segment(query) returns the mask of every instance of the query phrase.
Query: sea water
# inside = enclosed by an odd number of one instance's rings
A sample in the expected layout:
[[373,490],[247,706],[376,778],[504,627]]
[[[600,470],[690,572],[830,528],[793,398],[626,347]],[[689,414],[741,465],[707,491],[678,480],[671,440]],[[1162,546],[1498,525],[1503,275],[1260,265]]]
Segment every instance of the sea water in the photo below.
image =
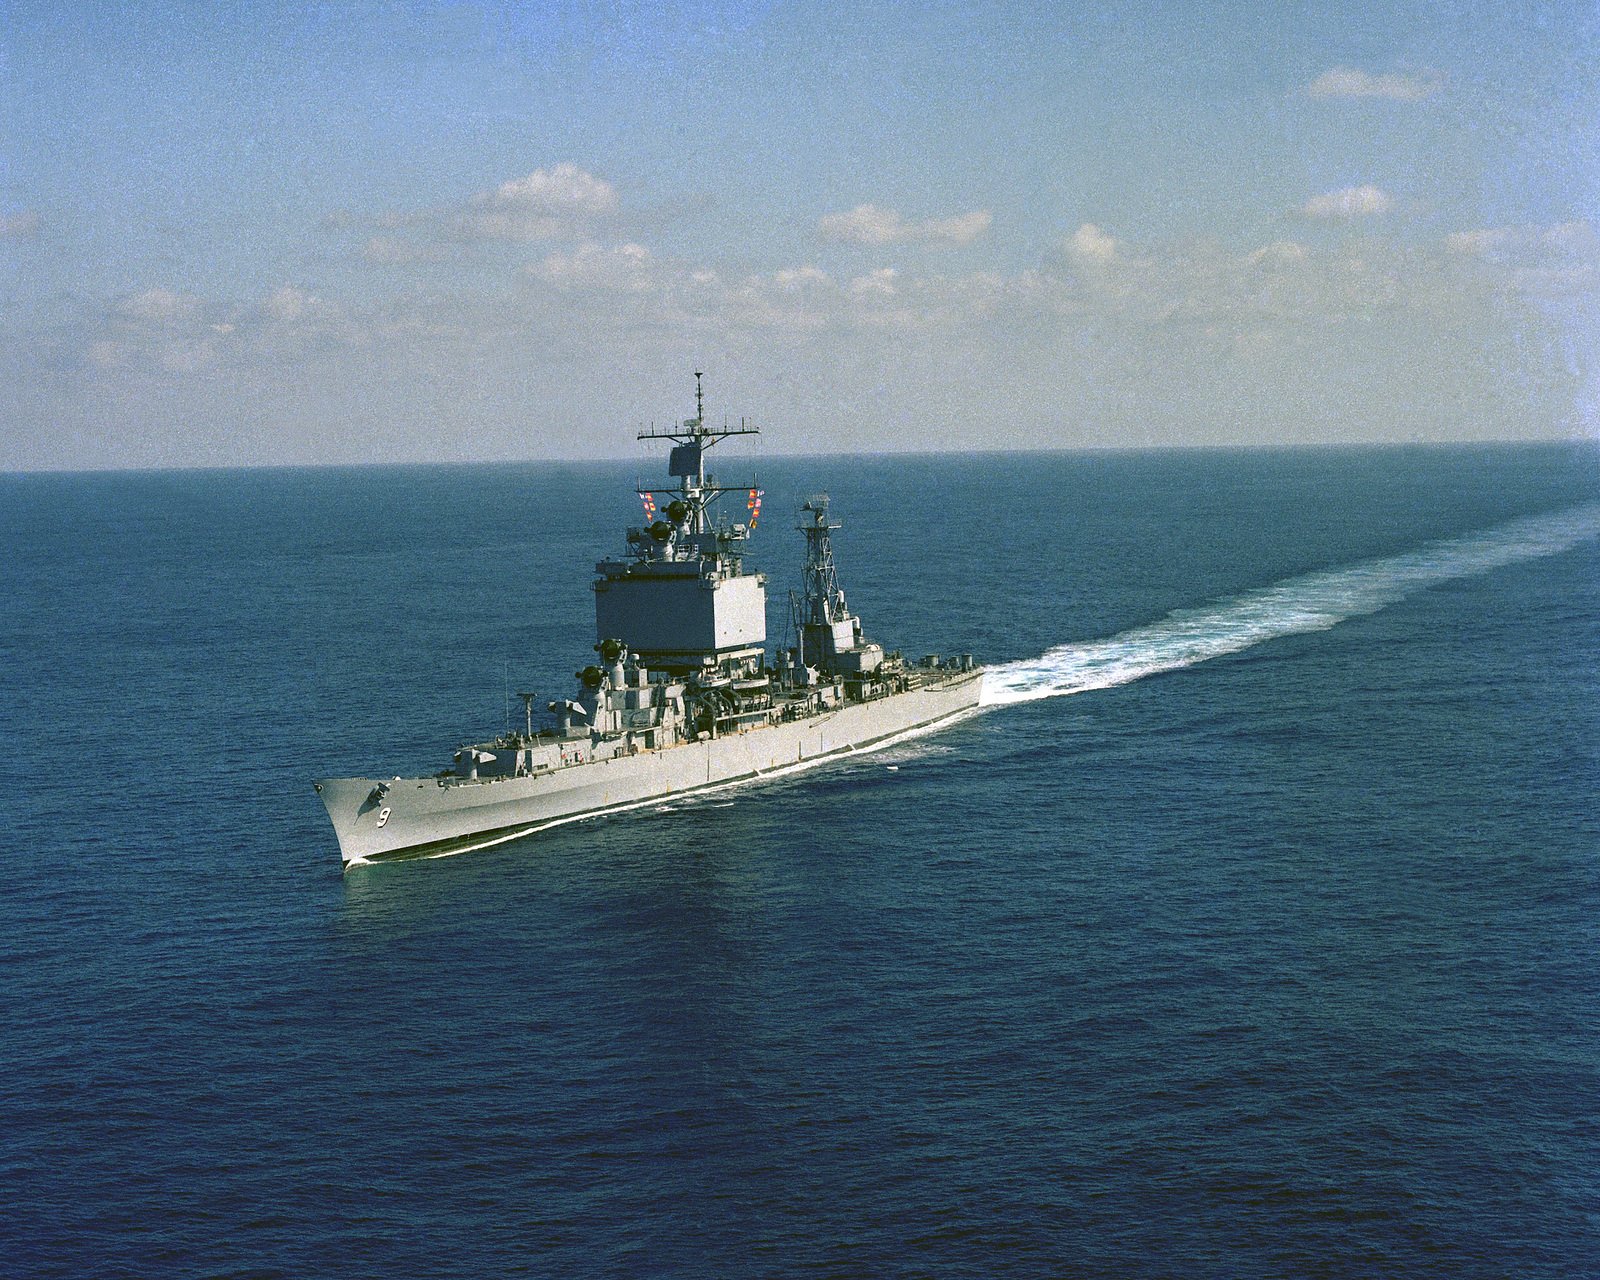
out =
[[1600,459],[1592,446],[1484,447],[720,461],[767,490],[752,552],[768,575],[775,639],[800,560],[789,512],[814,489],[833,494],[840,575],[871,636],[909,653],[970,652],[991,665],[984,711],[943,733],[789,779],[558,829],[474,855],[341,871],[311,780],[322,775],[434,772],[458,745],[519,722],[518,689],[558,698],[592,656],[590,568],[640,516],[630,489],[654,464],[0,476],[0,737],[7,749],[0,938],[0,1271],[7,1275],[864,1276],[1573,1276],[1600,1272],[1600,819]]

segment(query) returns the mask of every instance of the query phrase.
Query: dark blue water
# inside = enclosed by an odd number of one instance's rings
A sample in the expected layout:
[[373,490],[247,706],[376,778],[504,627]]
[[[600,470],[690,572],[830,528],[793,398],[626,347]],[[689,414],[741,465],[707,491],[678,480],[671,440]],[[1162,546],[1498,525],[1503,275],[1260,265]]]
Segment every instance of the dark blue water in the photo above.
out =
[[835,545],[847,590],[877,638],[912,651],[969,651],[1000,664],[995,707],[940,736],[760,788],[565,828],[464,857],[341,871],[310,779],[330,772],[433,771],[456,744],[503,727],[506,686],[560,693],[592,643],[588,567],[635,515],[632,467],[540,466],[0,477],[0,736],[7,752],[0,945],[0,1272],[22,1276],[1486,1276],[1600,1274],[1600,676],[1600,463],[1593,448],[1498,448],[766,462],[762,559],[780,596],[798,568],[788,513],[806,491],[828,488],[847,524]]

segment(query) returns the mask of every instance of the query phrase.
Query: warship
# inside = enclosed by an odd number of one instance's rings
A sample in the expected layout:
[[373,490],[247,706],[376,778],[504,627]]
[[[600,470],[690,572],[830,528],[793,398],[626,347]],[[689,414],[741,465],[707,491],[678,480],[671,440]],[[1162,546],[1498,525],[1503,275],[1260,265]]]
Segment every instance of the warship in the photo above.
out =
[[[556,825],[795,771],[944,726],[978,706],[983,671],[968,654],[908,659],[867,639],[840,586],[830,538],[840,526],[823,494],[801,506],[797,524],[806,542],[802,585],[789,595],[788,643],[768,654],[766,578],[746,565],[745,547],[759,521],[762,491],[753,485],[722,486],[705,467],[711,449],[730,437],[759,434],[754,425],[709,427],[705,420],[702,374],[696,371],[695,416],[667,429],[640,431],[639,440],[668,440],[670,488],[637,488],[647,523],[626,531],[626,554],[598,562],[593,582],[598,660],[577,671],[575,695],[548,703],[551,724],[535,729],[533,694],[523,692],[524,728],[454,751],[449,768],[427,777],[335,777],[314,783],[336,832],[345,869],[383,860],[456,854],[516,839]],[[718,509],[719,499],[744,494],[744,521],[732,523]]]

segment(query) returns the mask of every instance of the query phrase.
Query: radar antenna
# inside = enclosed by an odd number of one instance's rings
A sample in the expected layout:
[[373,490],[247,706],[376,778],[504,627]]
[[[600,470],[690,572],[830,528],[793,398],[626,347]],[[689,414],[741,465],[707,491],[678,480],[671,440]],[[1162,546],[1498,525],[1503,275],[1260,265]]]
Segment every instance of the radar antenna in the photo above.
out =
[[668,473],[682,482],[678,489],[638,489],[641,497],[669,494],[682,502],[681,516],[672,517],[684,533],[696,536],[712,532],[707,510],[720,494],[749,486],[720,487],[705,471],[705,453],[727,437],[759,433],[759,429],[741,418],[739,427],[706,427],[703,405],[703,371],[694,372],[696,383],[696,415],[678,426],[637,432],[638,440],[669,439],[676,446],[670,451]]
[[806,537],[806,555],[803,573],[804,624],[830,625],[850,617],[844,594],[839,582],[831,545],[831,532],[840,528],[841,524],[830,516],[828,495],[816,494],[802,506],[797,526]]
[[834,669],[840,656],[859,649],[862,643],[859,621],[850,611],[838,578],[831,545],[831,533],[842,526],[830,515],[828,495],[815,494],[801,508],[797,527],[805,533],[806,543],[802,593],[791,597],[791,623],[796,639],[798,660],[802,666],[817,666],[824,670]]

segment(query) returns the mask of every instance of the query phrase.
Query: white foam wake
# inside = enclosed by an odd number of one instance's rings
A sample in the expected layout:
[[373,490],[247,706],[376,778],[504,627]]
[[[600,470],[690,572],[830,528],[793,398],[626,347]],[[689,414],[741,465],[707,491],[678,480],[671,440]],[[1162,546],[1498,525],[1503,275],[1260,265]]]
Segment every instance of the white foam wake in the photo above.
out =
[[1305,575],[1196,608],[1176,611],[1159,621],[1104,640],[1058,646],[1033,659],[994,666],[986,673],[982,705],[1014,703],[1111,687],[1241,651],[1271,638],[1329,629],[1344,620],[1377,611],[1431,585],[1562,552],[1600,534],[1600,502],[1518,520],[1480,533],[1432,543],[1412,552]]

